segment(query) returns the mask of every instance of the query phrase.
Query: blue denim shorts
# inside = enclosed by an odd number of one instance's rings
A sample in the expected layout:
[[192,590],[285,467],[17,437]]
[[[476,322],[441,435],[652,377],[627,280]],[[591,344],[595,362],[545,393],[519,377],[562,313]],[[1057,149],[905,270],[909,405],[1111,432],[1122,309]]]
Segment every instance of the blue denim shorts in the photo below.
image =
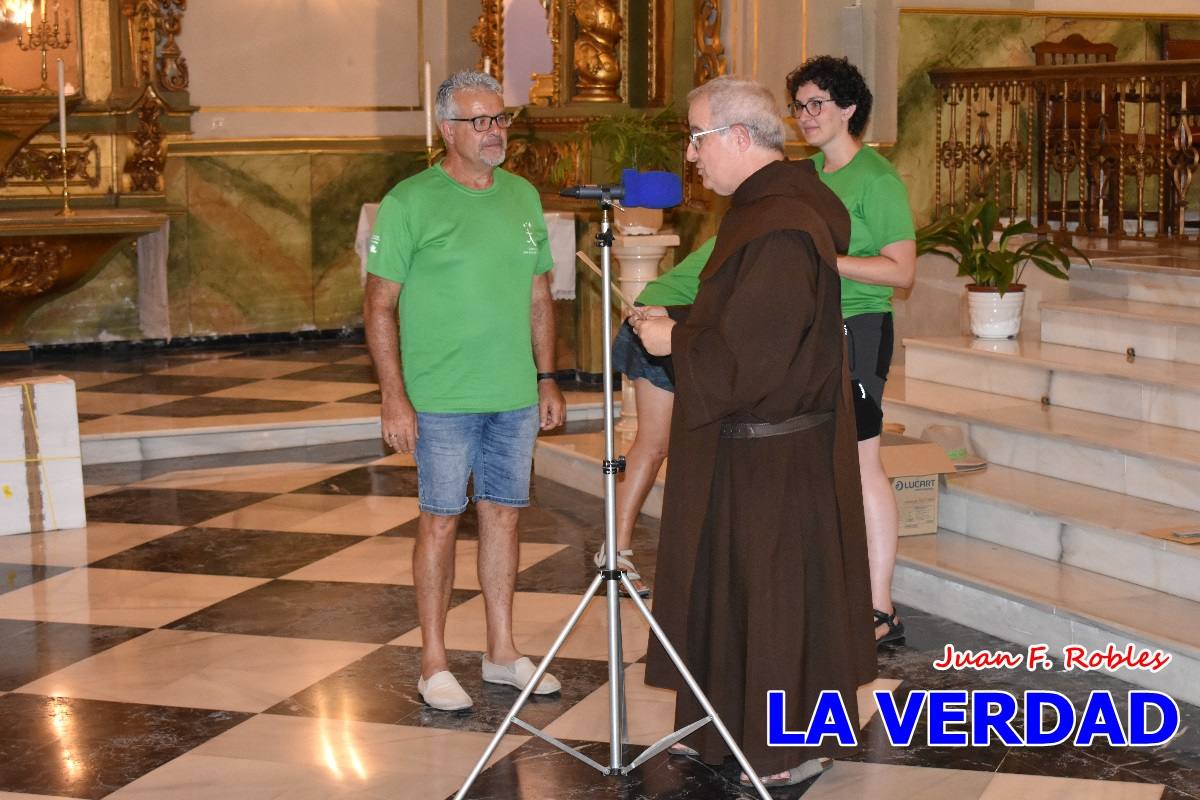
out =
[[528,506],[533,449],[539,427],[539,408],[534,405],[522,409],[493,413],[417,413],[417,442],[414,454],[418,472],[419,507],[421,511],[444,516],[460,515],[466,508],[468,478],[474,478],[474,502],[485,501],[513,507]]

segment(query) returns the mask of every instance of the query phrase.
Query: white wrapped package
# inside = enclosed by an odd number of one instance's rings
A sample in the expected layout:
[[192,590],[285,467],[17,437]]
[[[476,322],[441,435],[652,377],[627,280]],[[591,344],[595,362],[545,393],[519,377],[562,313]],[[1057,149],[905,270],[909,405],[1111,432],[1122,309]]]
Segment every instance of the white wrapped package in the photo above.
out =
[[50,376],[0,383],[0,535],[17,534],[83,527],[86,523],[77,412],[74,381],[62,376]]

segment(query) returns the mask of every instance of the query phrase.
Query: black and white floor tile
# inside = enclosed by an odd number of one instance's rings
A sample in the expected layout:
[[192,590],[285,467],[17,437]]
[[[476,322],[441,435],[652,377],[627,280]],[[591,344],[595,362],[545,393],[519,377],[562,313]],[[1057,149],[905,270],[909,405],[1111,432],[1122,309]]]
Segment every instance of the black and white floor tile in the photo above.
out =
[[[455,792],[516,698],[516,691],[481,683],[478,664],[485,645],[482,598],[474,572],[477,530],[473,513],[463,517],[447,638],[452,667],[477,704],[469,712],[435,712],[416,693],[420,641],[410,563],[417,518],[414,464],[371,441],[306,448],[86,467],[88,528],[0,538],[0,798],[355,798],[444,799]],[[862,798],[1200,800],[1200,709],[1184,706],[1184,732],[1163,748],[986,748],[890,747],[876,718],[863,720],[863,748],[816,779],[775,794],[782,798]],[[77,378],[83,426],[132,418],[144,420],[295,413],[289,402],[316,409],[350,403],[360,415],[376,390],[363,347],[338,343],[227,348],[217,353],[160,353],[148,358],[69,359],[4,369],[1,378],[62,372]],[[517,645],[534,658],[544,655],[595,574],[591,559],[603,536],[601,501],[539,478],[533,507],[522,512],[522,551],[514,603]],[[469,795],[474,798],[733,798],[743,796],[735,767],[657,756],[628,776],[612,779],[513,727]],[[902,608],[909,632],[906,644],[880,652],[881,683],[899,696],[926,688],[1054,688],[1082,702],[1092,688],[1129,689],[1115,679],[1059,672],[959,674],[930,667],[948,641],[965,648],[1004,647],[1005,643],[927,613]],[[564,691],[532,701],[521,717],[607,762],[607,641],[603,602],[592,604],[553,667]],[[643,684],[647,626],[623,600],[623,636],[630,758],[668,731],[674,696]],[[642,517],[635,538],[636,564],[653,585],[657,523]]]

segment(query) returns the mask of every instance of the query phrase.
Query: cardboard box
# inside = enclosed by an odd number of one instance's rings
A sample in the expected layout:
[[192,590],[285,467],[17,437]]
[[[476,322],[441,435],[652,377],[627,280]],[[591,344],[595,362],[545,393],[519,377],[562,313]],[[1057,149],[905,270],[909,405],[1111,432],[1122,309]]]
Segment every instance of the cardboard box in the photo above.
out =
[[881,458],[885,471],[891,482],[899,513],[899,536],[907,536],[936,533],[938,525],[939,474],[955,472],[954,464],[939,445],[884,431],[881,437]]
[[0,383],[0,535],[16,534],[82,527],[86,524],[75,389],[74,382],[63,375]]
[[1190,523],[1183,523],[1169,527],[1154,529],[1140,532],[1153,538],[1185,545],[1200,545],[1200,523],[1194,520]]

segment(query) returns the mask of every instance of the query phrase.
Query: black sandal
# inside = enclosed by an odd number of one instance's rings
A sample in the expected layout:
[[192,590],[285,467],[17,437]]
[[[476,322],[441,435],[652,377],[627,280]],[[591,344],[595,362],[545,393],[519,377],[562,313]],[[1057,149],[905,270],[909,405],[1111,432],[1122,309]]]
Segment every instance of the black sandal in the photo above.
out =
[[891,643],[903,641],[905,637],[905,630],[903,622],[897,622],[895,610],[890,615],[877,609],[873,609],[875,626],[886,625],[887,629],[883,636],[876,640],[877,647],[886,643]]

